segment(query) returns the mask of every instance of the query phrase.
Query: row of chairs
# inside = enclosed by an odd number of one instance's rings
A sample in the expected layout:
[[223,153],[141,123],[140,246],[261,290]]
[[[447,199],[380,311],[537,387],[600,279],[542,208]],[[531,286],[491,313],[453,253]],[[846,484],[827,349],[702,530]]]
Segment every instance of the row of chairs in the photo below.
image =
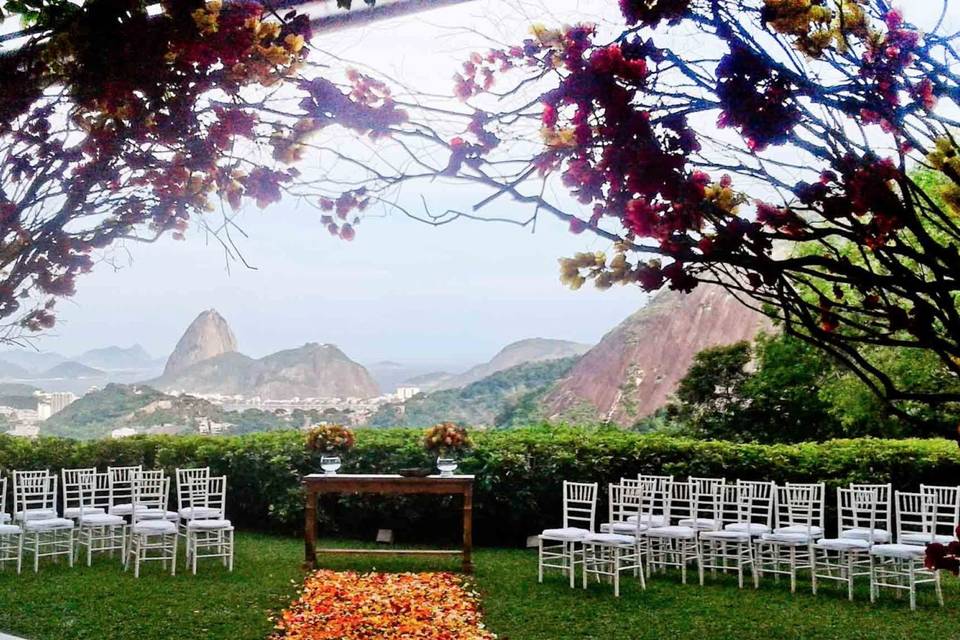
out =
[[40,559],[65,557],[72,568],[76,556],[85,551],[88,567],[96,554],[120,554],[124,569],[133,566],[135,576],[139,577],[141,562],[160,561],[174,575],[176,571],[178,540],[186,542],[186,561],[195,575],[199,558],[219,558],[231,572],[233,568],[233,526],[225,516],[227,477],[211,475],[209,468],[177,469],[177,511],[169,510],[171,478],[161,470],[145,470],[140,466],[108,467],[104,473],[94,468],[62,469],[59,476],[47,470],[12,471],[13,513],[6,511],[8,478],[0,478],[0,567],[13,562],[20,574],[24,554],[32,555],[35,572],[39,570]]
[[680,482],[671,476],[641,475],[608,485],[608,520],[595,529],[598,483],[563,482],[563,527],[544,530],[538,540],[538,579],[542,582],[545,569],[558,569],[567,575],[573,588],[579,566],[584,589],[590,577],[612,580],[615,595],[619,597],[621,573],[633,573],[643,589],[653,572],[678,567],[685,584],[689,566],[695,566],[703,586],[706,572],[736,572],[741,589],[747,570],[757,588],[763,575],[789,576],[791,591],[796,591],[798,572],[808,572],[814,595],[823,580],[844,582],[852,601],[855,579],[869,576],[871,601],[875,601],[881,588],[909,592],[910,606],[915,610],[917,585],[932,584],[941,607],[943,602],[938,573],[923,566],[926,545],[935,542],[947,544],[955,539],[954,530],[960,520],[960,487],[921,485],[919,492],[893,491],[891,484],[854,484],[836,489],[837,536],[825,535],[825,487],[823,483],[777,483],[692,477]]

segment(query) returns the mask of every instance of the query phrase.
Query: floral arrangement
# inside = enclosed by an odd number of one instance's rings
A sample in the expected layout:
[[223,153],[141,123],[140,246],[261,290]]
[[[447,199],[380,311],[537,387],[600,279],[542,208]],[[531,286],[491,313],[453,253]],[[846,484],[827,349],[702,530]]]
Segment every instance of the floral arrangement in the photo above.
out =
[[471,447],[472,442],[466,429],[451,422],[442,422],[425,430],[423,442],[428,452],[441,453],[461,452]]
[[342,572],[320,570],[308,576],[299,598],[277,618],[273,640],[413,640],[495,640],[496,636],[484,628],[479,610],[477,594],[466,587],[461,578],[449,573],[403,573],[399,574]]
[[[950,571],[955,575],[960,575],[960,542],[955,540],[946,545],[939,543],[932,543],[927,545],[924,565],[928,568],[932,570],[943,570]],[[960,526],[957,526],[955,534],[960,536]]]
[[306,436],[306,448],[311,451],[326,453],[344,453],[355,445],[355,436],[352,430],[342,425],[336,424],[328,424],[313,427],[308,430]]

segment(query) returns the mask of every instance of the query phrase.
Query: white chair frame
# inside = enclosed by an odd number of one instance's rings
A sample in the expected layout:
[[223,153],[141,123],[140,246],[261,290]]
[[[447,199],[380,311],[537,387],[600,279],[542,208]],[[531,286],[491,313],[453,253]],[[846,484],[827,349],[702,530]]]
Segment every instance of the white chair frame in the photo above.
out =
[[929,514],[928,523],[930,538],[919,539],[909,536],[903,542],[907,544],[919,544],[924,545],[932,541],[948,544],[956,539],[955,529],[960,521],[960,486],[937,486],[921,484],[920,490],[929,508]]
[[[538,536],[538,581],[542,583],[545,569],[556,569],[568,576],[571,589],[575,586],[576,565],[582,561],[582,556],[578,558],[579,543],[587,534],[593,532],[597,505],[598,484],[563,481],[563,529],[547,529]],[[574,523],[586,526],[575,527]]]
[[190,518],[186,525],[186,557],[194,575],[196,574],[198,559],[207,558],[219,558],[229,571],[233,572],[234,550],[234,529],[231,522],[225,518],[227,476],[218,477],[208,477],[206,481],[205,502],[203,506],[210,509],[209,513],[218,515],[221,517],[199,518]]
[[649,528],[645,533],[648,543],[648,564],[651,573],[657,569],[664,571],[669,567],[680,568],[682,582],[686,585],[688,565],[695,564],[700,572],[699,532],[693,526],[679,525],[680,521],[694,518],[698,510],[698,494],[694,489],[694,485],[688,481],[683,482],[671,481],[668,486],[664,508],[665,526]]
[[777,526],[772,533],[762,535],[755,541],[756,549],[757,572],[760,578],[769,573],[778,581],[781,575],[789,576],[791,592],[795,594],[798,571],[812,569],[813,544],[823,536],[824,506],[824,496],[825,488],[823,483],[788,483],[777,488],[776,519]]
[[77,536],[76,549],[78,556],[85,548],[87,566],[91,566],[93,554],[106,553],[113,557],[115,552],[119,552],[120,558],[124,557],[126,546],[127,525],[123,516],[106,513],[110,505],[110,482],[109,473],[96,473],[84,477],[80,485],[77,525]]
[[132,557],[135,577],[139,577],[141,562],[160,561],[165,569],[169,563],[171,576],[176,574],[178,529],[175,523],[164,517],[159,518],[147,517],[149,513],[165,513],[169,498],[170,479],[161,471],[140,471],[133,484],[134,489],[127,549],[125,556],[124,569],[128,570]]
[[133,509],[133,498],[135,482],[138,475],[143,470],[141,464],[136,466],[112,467],[107,468],[109,488],[109,497],[108,513],[123,516],[130,516]]
[[[893,590],[899,595],[902,591],[908,591],[911,610],[916,610],[917,585],[933,583],[939,606],[944,607],[939,571],[927,569],[924,565],[925,548],[912,542],[915,538],[910,534],[929,535],[932,543],[935,530],[932,521],[936,507],[931,492],[904,492],[896,491],[895,495],[897,524],[897,544],[879,544],[872,547],[870,553],[870,602],[876,602],[881,588]],[[904,539],[911,540],[905,544]]]
[[642,513],[651,513],[653,505],[644,500],[644,484],[650,484],[641,481],[622,479],[621,484],[610,484],[609,491],[611,502],[611,525],[619,524],[619,527],[608,527],[616,530],[587,535],[582,541],[582,549],[583,589],[587,588],[589,576],[595,576],[598,581],[608,577],[613,585],[615,598],[620,596],[620,578],[622,573],[627,572],[639,578],[641,588],[646,589],[645,572],[643,559],[646,552],[645,538],[642,533],[650,526],[637,517],[632,523],[624,519],[613,521],[613,515],[623,515],[625,507],[628,511],[634,511],[633,516]]
[[[77,521],[81,512],[82,495],[88,490],[92,477],[97,474],[97,468],[77,468],[73,469],[61,469],[61,476],[60,491],[62,502],[62,517]],[[98,510],[91,504],[87,504],[84,512],[89,516]],[[100,511],[105,513],[105,508]]]
[[883,536],[879,535],[877,516],[885,510],[880,499],[881,489],[875,486],[860,485],[859,488],[851,487],[837,489],[838,534],[836,538],[822,538],[815,543],[812,550],[811,585],[813,594],[817,595],[818,581],[825,580],[841,582],[847,585],[848,599],[853,602],[856,577],[870,577],[870,551],[874,543],[879,542]]
[[6,509],[7,485],[7,478],[3,476],[0,480],[0,570],[9,562],[15,563],[18,575],[22,569],[23,532],[20,526],[13,524],[9,524],[9,516]]
[[33,554],[35,572],[39,571],[39,562],[41,557],[50,557],[56,560],[65,555],[71,568],[74,562],[75,525],[72,520],[57,517],[56,512],[58,478],[46,470],[41,471],[13,471],[15,520],[19,522],[22,529],[22,550]]
[[736,571],[738,579],[738,586],[742,589],[744,585],[744,570],[748,567],[755,588],[759,587],[759,582],[755,559],[754,535],[749,528],[741,530],[733,530],[725,528],[733,523],[750,523],[751,513],[755,510],[754,501],[760,499],[752,486],[739,484],[733,485],[718,485],[720,498],[716,516],[717,524],[716,529],[700,531],[700,585],[704,585],[704,573],[707,568],[714,574],[719,570],[723,572]]

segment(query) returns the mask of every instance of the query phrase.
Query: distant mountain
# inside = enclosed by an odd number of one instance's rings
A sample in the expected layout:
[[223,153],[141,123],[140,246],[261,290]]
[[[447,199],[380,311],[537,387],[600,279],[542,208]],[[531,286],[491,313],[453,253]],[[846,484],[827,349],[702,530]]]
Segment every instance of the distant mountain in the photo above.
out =
[[464,422],[471,425],[504,426],[515,421],[514,416],[528,415],[527,406],[535,406],[538,399],[550,385],[567,373],[577,360],[577,356],[525,363],[495,373],[461,388],[435,391],[418,395],[401,404],[384,405],[368,420],[371,426],[389,427],[396,426],[426,426],[444,421]]
[[428,391],[436,389],[454,377],[456,375],[446,372],[431,372],[404,380],[402,385],[418,387],[425,391]]
[[273,399],[287,399],[295,397],[376,397],[380,389],[365,368],[350,359],[335,346],[310,343],[299,348],[281,351],[257,360],[236,352],[225,353],[201,361],[174,373],[167,373],[147,384],[162,390],[173,391],[185,390],[191,393],[256,396]]
[[561,340],[540,338],[531,338],[509,344],[494,356],[489,362],[476,366],[461,374],[452,376],[436,385],[435,389],[447,389],[460,388],[487,377],[497,372],[525,363],[553,360],[582,355],[590,349],[590,345]]
[[145,369],[153,366],[154,362],[149,354],[138,344],[125,348],[114,346],[90,350],[72,359],[82,364],[95,368],[108,371],[117,370],[132,370]]
[[96,378],[104,376],[105,372],[95,368],[73,361],[68,361],[59,364],[35,376],[38,379],[56,379],[60,378],[73,379],[79,379]]
[[167,361],[164,371],[165,376],[172,375],[185,370],[197,363],[223,354],[237,351],[237,342],[225,319],[214,308],[200,313],[189,326],[178,342],[173,352]]
[[645,306],[607,334],[574,365],[568,374],[555,385],[542,401],[543,413],[551,419],[598,419],[628,426],[663,406],[687,371],[696,353],[708,347],[730,344],[755,338],[758,332],[770,326],[766,317],[748,308],[723,289],[717,286],[701,285],[689,294],[663,290]]
[[19,365],[4,360],[0,360],[0,379],[7,379],[22,380],[30,377],[30,371]]
[[42,352],[29,349],[19,349],[0,352],[0,360],[16,365],[32,373],[37,373],[45,371],[59,364],[68,360],[68,358],[58,353],[50,352]]

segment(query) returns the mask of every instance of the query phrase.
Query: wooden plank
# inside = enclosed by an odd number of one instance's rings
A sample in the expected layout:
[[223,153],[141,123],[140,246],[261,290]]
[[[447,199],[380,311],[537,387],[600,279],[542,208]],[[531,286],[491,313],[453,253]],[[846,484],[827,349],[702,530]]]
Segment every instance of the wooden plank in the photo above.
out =
[[318,554],[322,553],[329,554],[360,554],[383,555],[460,555],[464,552],[460,550],[431,550],[409,549],[366,549],[324,548],[317,548],[315,552]]

